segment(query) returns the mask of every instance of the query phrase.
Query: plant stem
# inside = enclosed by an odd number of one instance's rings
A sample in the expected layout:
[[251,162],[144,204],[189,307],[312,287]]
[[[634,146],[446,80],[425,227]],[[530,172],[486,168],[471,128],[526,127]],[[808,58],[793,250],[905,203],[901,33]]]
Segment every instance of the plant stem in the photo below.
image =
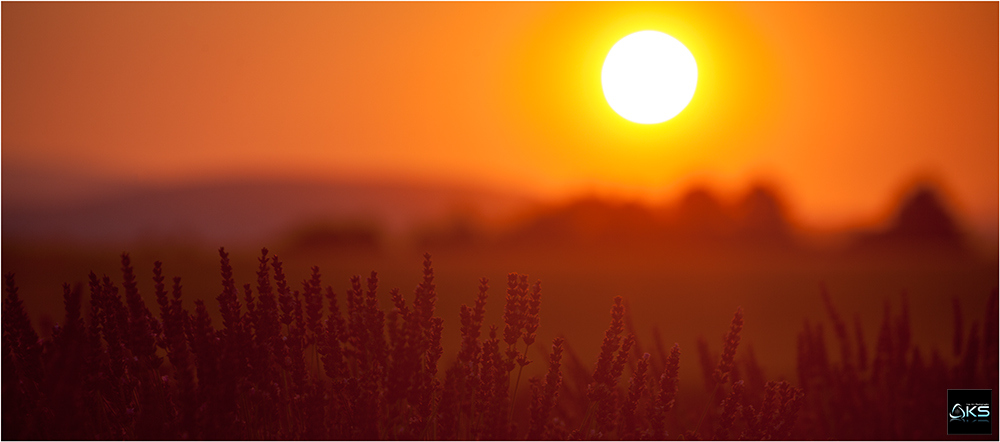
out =
[[[515,404],[514,400],[516,397],[517,390],[519,385],[519,381],[522,373],[524,365],[520,365],[519,372],[515,384],[511,399],[510,407],[510,411],[508,421],[512,420]],[[530,346],[529,344],[525,349],[524,354],[526,360],[527,356],[528,349]]]
[[707,416],[714,402],[714,399],[721,385],[720,383],[716,382],[715,387],[714,387],[710,396],[709,401],[697,425],[694,430],[699,431]]

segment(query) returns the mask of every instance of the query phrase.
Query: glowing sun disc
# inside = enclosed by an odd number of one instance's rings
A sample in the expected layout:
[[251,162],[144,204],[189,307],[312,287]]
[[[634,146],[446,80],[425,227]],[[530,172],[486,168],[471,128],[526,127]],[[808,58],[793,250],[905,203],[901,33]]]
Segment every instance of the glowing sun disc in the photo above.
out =
[[603,64],[601,79],[604,95],[611,108],[622,117],[635,123],[652,124],[664,122],[678,115],[693,99],[697,83],[697,64],[691,52],[678,39],[661,32],[648,30],[634,33],[622,38],[611,48]]

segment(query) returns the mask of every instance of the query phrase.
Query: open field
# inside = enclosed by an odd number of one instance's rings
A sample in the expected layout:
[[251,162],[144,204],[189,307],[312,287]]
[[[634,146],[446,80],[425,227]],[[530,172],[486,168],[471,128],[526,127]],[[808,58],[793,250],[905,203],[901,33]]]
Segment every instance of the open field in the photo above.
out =
[[[968,254],[936,253],[931,249],[909,253],[812,252],[800,250],[662,249],[638,246],[627,248],[594,245],[565,248],[470,246],[433,249],[436,302],[435,316],[442,318],[440,377],[456,360],[460,347],[460,306],[474,303],[481,276],[490,279],[483,329],[484,338],[490,324],[504,328],[504,294],[508,271],[543,281],[538,344],[530,348],[524,379],[546,375],[549,344],[560,336],[587,373],[595,368],[613,297],[621,296],[627,312],[625,334],[635,333],[636,346],[620,383],[623,387],[643,352],[653,353],[654,367],[662,370],[666,350],[676,342],[684,355],[679,376],[678,408],[669,422],[674,432],[692,430],[706,399],[704,359],[714,360],[723,351],[722,338],[736,309],[741,306],[745,321],[736,358],[738,375],[741,367],[757,366],[765,380],[783,380],[801,388],[803,323],[824,328],[830,362],[840,363],[834,325],[820,295],[823,286],[852,334],[857,320],[873,360],[886,312],[896,319],[907,308],[909,339],[927,361],[933,353],[949,366],[960,366],[968,355],[964,350],[954,354],[956,299],[964,319],[962,335],[983,324],[983,310],[996,286],[997,263]],[[120,282],[121,264],[116,253],[109,251],[40,250],[4,244],[4,269],[15,272],[25,309],[42,336],[51,335],[51,325],[62,322],[63,282],[86,285],[84,278],[90,270]],[[388,288],[397,287],[409,300],[421,279],[418,266],[420,252],[410,249],[354,249],[270,251],[281,258],[290,289],[304,290],[298,282],[309,279],[310,265],[318,265],[327,284],[340,296],[342,312],[351,277],[378,270],[377,304],[384,313],[393,310]],[[223,326],[215,298],[222,292],[217,251],[204,247],[147,247],[131,251],[138,292],[151,309],[157,302],[151,273],[153,260],[162,261],[164,275],[182,277],[184,308],[193,310],[193,299],[202,299],[217,329]],[[233,250],[232,273],[236,285],[256,284],[258,250]],[[510,416],[522,424],[516,437],[524,438],[529,406],[527,402]],[[875,436],[832,432],[828,435],[846,438]],[[903,433],[898,437],[937,437],[926,433]],[[563,404],[565,419],[574,418],[570,406]],[[702,438],[717,430],[701,427]],[[522,384],[522,400],[528,400],[527,388]],[[84,302],[83,317],[88,318],[89,305]],[[698,347],[701,340],[707,343],[707,353]],[[816,431],[805,426],[795,431]],[[812,438],[813,433],[794,433]]]

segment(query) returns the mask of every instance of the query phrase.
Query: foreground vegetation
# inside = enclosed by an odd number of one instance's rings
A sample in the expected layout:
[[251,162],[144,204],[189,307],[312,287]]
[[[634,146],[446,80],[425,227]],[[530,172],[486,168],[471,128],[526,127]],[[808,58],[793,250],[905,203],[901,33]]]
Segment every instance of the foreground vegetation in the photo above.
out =
[[[622,297],[616,297],[596,365],[580,363],[563,337],[551,342],[546,376],[522,380],[522,371],[536,343],[542,299],[541,282],[530,283],[526,275],[508,274],[502,325],[483,328],[490,282],[482,278],[476,298],[460,309],[461,344],[453,364],[441,371],[443,318],[435,316],[436,291],[430,255],[425,255],[423,277],[409,301],[397,288],[390,291],[393,308],[384,312],[378,305],[378,274],[350,279],[351,287],[343,296],[323,284],[319,268],[293,290],[278,258],[262,250],[255,284],[236,285],[227,253],[220,248],[222,291],[214,300],[223,321],[217,330],[202,299],[186,308],[180,277],[168,284],[158,261],[153,269],[157,314],[140,297],[129,255],[123,254],[121,287],[109,277],[90,273],[88,301],[83,288],[64,285],[65,319],[48,339],[40,340],[23,310],[13,274],[6,275],[3,315],[3,439],[461,439],[465,440],[552,439],[654,440],[663,439],[902,439],[945,438],[940,398],[947,388],[995,388],[997,377],[997,294],[991,294],[981,332],[977,323],[967,335],[957,305],[954,352],[960,362],[949,366],[940,354],[923,352],[911,343],[907,305],[894,317],[887,303],[883,325],[871,355],[857,322],[851,332],[824,291],[823,295],[839,349],[839,361],[828,359],[822,326],[806,323],[798,341],[798,385],[765,380],[752,358],[736,361],[744,319],[741,309],[734,314],[720,357],[711,356],[706,342],[698,346],[699,365],[705,379],[705,398],[694,406],[694,417],[676,415],[681,348],[656,345],[646,354],[629,329]],[[83,302],[89,302],[89,318],[83,318]],[[519,406],[529,410],[520,421]]]

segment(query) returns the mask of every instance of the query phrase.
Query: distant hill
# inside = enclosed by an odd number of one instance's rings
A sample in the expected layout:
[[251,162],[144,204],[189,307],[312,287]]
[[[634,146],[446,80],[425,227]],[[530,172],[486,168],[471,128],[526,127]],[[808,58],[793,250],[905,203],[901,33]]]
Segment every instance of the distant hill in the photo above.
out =
[[[692,188],[673,204],[649,206],[633,202],[587,197],[559,204],[544,204],[521,195],[455,186],[373,183],[338,183],[258,180],[209,183],[161,189],[144,189],[72,205],[45,208],[3,204],[3,240],[69,242],[112,245],[148,241],[180,241],[230,246],[282,242],[288,247],[320,250],[331,248],[377,248],[389,237],[415,239],[417,247],[464,247],[472,245],[560,247],[571,245],[599,245],[617,247],[689,248],[694,247],[788,250],[800,248],[796,231],[787,218],[782,200],[774,190],[764,186],[753,186],[737,201],[725,204],[706,188]],[[851,250],[862,251],[909,248],[964,250],[964,235],[934,189],[924,186],[915,188],[900,204],[893,220],[881,231],[856,232]],[[513,218],[514,213],[522,213],[517,222],[487,226],[483,223]]]
[[372,242],[373,238],[354,232],[343,238],[318,230],[316,226],[349,223],[353,226],[363,225],[374,234],[401,234],[423,223],[434,223],[455,211],[471,211],[487,217],[509,213],[534,203],[528,197],[494,191],[453,186],[371,183],[333,183],[260,180],[210,183],[160,189],[145,189],[80,204],[41,208],[3,204],[3,239],[34,240],[66,240],[87,243],[120,243],[146,239],[162,240],[180,239],[219,244],[255,244],[294,232],[306,239],[317,237],[329,242]]

